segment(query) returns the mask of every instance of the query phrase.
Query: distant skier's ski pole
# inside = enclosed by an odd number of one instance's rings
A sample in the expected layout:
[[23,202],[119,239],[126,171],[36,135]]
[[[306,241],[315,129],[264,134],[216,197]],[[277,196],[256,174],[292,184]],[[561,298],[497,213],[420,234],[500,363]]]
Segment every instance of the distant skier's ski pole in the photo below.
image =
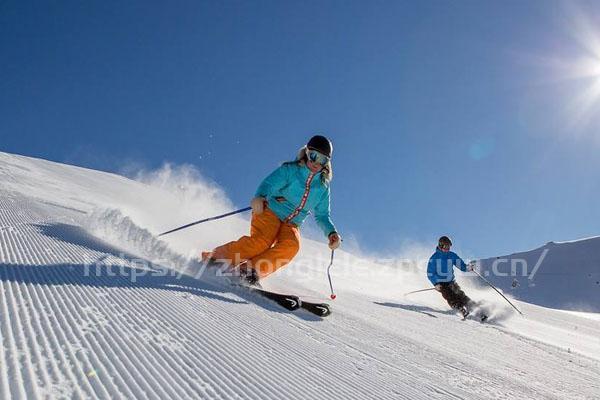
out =
[[174,232],[185,229],[192,226],[206,222],[215,220],[219,219],[236,214],[251,210],[251,207],[247,207],[242,209],[241,209],[224,214],[208,218],[191,223],[171,230],[166,232],[164,232],[158,235],[159,237]]
[[428,291],[435,290],[435,288],[426,288],[428,289],[424,289],[412,291],[404,294],[404,296],[405,296],[416,293]]
[[337,297],[334,291],[331,278],[330,270],[333,264],[334,256],[334,251],[336,250],[332,250],[331,253],[331,260],[329,265],[327,269],[327,274],[329,282],[331,293],[330,297],[332,300],[336,298]]
[[474,269],[471,271],[474,272],[476,274],[485,282],[499,294],[521,315],[524,316],[524,314],[511,302],[492,284]]

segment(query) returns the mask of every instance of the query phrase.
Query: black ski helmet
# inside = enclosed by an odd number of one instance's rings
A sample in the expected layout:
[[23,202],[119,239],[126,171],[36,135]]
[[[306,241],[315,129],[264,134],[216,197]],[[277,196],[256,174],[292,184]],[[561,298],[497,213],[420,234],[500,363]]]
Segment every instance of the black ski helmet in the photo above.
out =
[[315,150],[327,156],[328,157],[332,157],[333,146],[330,140],[323,136],[319,135],[314,135],[308,142],[306,146],[311,149]]
[[438,245],[440,248],[444,246],[445,245],[452,245],[452,242],[448,236],[441,236],[438,241]]

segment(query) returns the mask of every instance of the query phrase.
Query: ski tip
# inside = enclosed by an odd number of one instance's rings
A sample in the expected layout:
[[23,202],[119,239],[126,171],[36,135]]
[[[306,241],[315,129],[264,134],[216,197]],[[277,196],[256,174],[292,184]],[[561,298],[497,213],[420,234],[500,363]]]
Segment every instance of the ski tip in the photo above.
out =
[[331,311],[329,307],[324,307],[320,310],[322,310],[320,316],[323,317],[329,316],[331,313]]
[[329,306],[330,305],[324,304],[326,303],[321,304],[302,302],[302,303],[301,307],[306,310],[320,317],[325,317],[330,315],[331,314],[331,310]]
[[289,297],[285,299],[283,303],[279,303],[281,304],[286,308],[291,311],[294,311],[300,309],[302,305],[301,300],[298,298],[295,298]]

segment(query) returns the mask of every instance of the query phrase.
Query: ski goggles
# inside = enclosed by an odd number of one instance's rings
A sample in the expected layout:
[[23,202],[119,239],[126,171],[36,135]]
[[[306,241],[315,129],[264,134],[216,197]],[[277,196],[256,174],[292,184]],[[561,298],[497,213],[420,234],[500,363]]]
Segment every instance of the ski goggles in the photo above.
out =
[[314,163],[317,163],[324,166],[325,165],[330,161],[330,158],[319,152],[315,150],[306,148],[306,153],[308,160],[309,160]]
[[440,243],[439,244],[440,249],[445,250],[449,250],[451,246],[451,244],[445,243],[444,244]]

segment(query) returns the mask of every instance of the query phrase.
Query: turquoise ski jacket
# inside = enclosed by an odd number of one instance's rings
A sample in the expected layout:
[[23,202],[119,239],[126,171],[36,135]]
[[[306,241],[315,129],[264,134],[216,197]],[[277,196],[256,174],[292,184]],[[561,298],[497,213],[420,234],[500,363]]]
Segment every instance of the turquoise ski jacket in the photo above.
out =
[[436,251],[431,257],[429,261],[427,270],[428,278],[433,285],[444,282],[451,282],[455,280],[453,268],[455,266],[461,270],[467,272],[467,264],[455,253],[450,251],[445,253],[436,247]]
[[270,209],[276,214],[281,221],[291,223],[300,226],[311,211],[318,225],[327,236],[337,231],[330,218],[330,192],[329,185],[324,184],[321,180],[321,172],[313,174],[306,165],[295,163],[285,163],[266,177],[257,189],[255,196],[266,198]]

